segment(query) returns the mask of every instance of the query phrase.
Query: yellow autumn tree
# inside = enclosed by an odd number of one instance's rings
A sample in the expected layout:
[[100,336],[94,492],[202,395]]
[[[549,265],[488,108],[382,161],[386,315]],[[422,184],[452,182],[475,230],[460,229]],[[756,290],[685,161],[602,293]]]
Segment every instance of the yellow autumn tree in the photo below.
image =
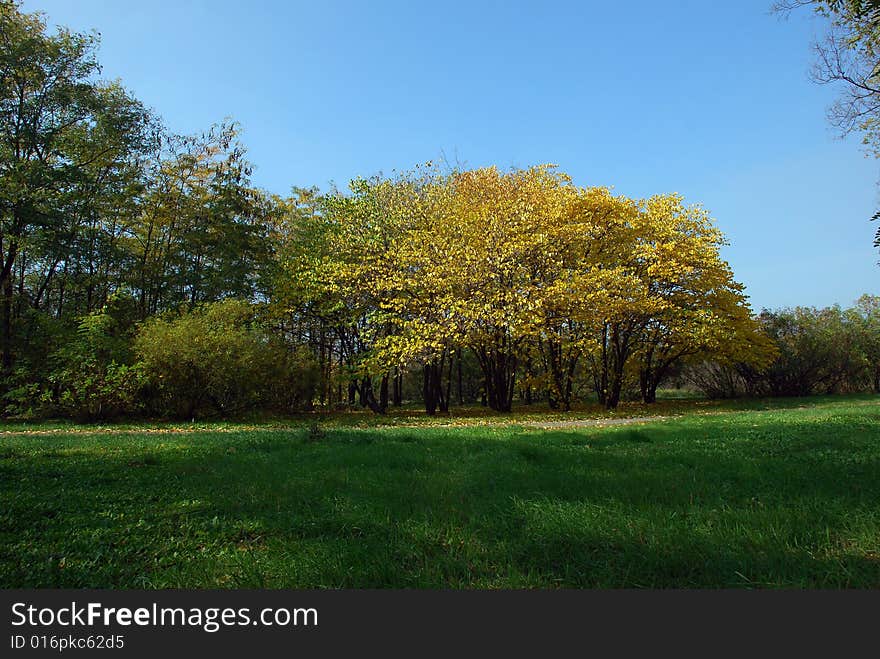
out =
[[541,273],[547,271],[548,245],[565,209],[563,201],[571,182],[548,165],[523,170],[504,173],[494,167],[448,174],[421,185],[407,216],[416,219],[410,230],[401,235],[395,254],[393,273],[389,273],[388,290],[394,293],[383,305],[391,314],[397,331],[383,340],[383,354],[394,356],[402,366],[417,360],[425,366],[425,398],[429,412],[434,395],[442,399],[443,367],[451,364],[451,353],[456,347],[472,350],[483,373],[487,404],[499,411],[510,411],[518,368],[534,336],[540,302],[537,294]]
[[723,235],[714,225],[706,210],[698,206],[686,206],[679,194],[653,196],[642,204],[639,244],[636,253],[638,260],[648,265],[643,269],[644,282],[651,296],[657,300],[655,312],[648,317],[637,343],[640,393],[645,403],[655,402],[657,388],[672,366],[684,358],[700,355],[729,355],[736,353],[757,368],[772,360],[772,347],[753,318],[742,285],[735,281],[728,263],[721,258],[720,249],[725,243]]
[[[442,173],[430,166],[394,177],[353,181],[349,195],[332,195],[310,229],[313,235],[292,252],[285,275],[297,277],[299,295],[335,317],[335,330],[346,352],[352,381],[367,406],[384,412],[390,374],[422,370],[426,412],[448,409],[453,355],[470,349],[481,369],[487,403],[497,411],[510,411],[519,376],[543,387],[552,406],[570,409],[576,378],[587,376],[600,402],[612,409],[618,404],[631,374],[637,374],[644,400],[653,401],[658,385],[677,361],[697,355],[731,353],[731,345],[749,345],[758,362],[764,347],[742,290],[719,253],[724,238],[705,211],[672,193],[635,201],[604,188],[579,188],[551,165],[504,172],[494,167]],[[379,399],[372,394],[373,378],[379,378]]]

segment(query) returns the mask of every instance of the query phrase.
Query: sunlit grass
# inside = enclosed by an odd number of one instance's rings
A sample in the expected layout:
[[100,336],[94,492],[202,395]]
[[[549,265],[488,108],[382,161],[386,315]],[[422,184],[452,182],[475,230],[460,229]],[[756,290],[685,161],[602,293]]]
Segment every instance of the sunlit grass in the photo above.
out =
[[[105,432],[93,427],[59,427],[46,434],[7,432],[0,437],[0,587],[184,587],[405,587],[428,588],[572,587],[880,587],[880,408],[868,397],[739,402],[667,409],[674,419],[629,426],[543,430],[519,425],[532,416],[519,414],[502,425],[420,427],[401,420],[400,427],[364,428],[350,419],[323,422],[325,433],[310,432],[308,419],[260,427],[238,424],[188,425],[185,432]],[[581,410],[564,418],[589,417]]]

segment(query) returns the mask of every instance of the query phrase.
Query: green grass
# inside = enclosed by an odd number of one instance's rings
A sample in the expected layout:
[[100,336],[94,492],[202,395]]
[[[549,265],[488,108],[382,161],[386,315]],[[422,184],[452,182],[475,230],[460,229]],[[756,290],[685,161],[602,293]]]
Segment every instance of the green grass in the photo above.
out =
[[156,431],[232,431],[295,429],[317,423],[329,428],[385,428],[391,426],[508,425],[515,422],[623,418],[651,416],[673,416],[734,411],[784,409],[842,403],[873,403],[878,397],[871,394],[851,394],[844,396],[824,396],[781,398],[745,398],[721,400],[708,400],[686,390],[659,390],[657,403],[648,405],[637,402],[622,402],[616,410],[610,411],[595,402],[579,403],[569,412],[552,411],[544,404],[516,404],[512,413],[502,414],[480,405],[454,406],[450,412],[427,416],[421,405],[412,403],[401,407],[390,407],[386,415],[378,415],[367,409],[348,410],[339,412],[318,411],[269,419],[265,415],[224,420],[201,419],[188,422],[142,419],[84,424],[68,420],[0,419],[0,433],[24,431],[47,433],[151,430]]
[[[745,587],[880,588],[880,406],[864,396],[702,405],[694,401],[671,402],[665,412],[681,415],[662,422],[627,426],[543,430],[515,425],[419,426],[407,416],[390,420],[399,427],[357,428],[359,421],[333,419],[322,433],[309,433],[309,420],[254,427],[238,424],[162,428],[159,433],[134,424],[111,433],[94,427],[6,425],[0,437],[0,587],[228,588],[370,588]],[[581,411],[551,418],[587,418]]]

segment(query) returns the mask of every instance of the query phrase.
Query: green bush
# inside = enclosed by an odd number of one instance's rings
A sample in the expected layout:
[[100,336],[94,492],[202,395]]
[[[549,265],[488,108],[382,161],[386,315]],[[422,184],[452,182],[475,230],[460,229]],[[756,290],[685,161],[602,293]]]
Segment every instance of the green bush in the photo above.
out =
[[112,362],[105,366],[97,364],[86,365],[82,368],[64,371],[54,376],[58,383],[58,395],[53,401],[56,413],[62,415],[85,421],[114,418],[138,413],[142,407],[139,396],[142,385],[142,372],[139,365],[119,364]]
[[58,350],[75,338],[75,327],[58,319],[50,314],[33,309],[25,309],[14,323],[14,340],[15,368],[2,378],[2,415],[23,418],[36,418],[44,416],[53,409],[48,379],[57,364]]
[[48,376],[47,389],[42,394],[42,401],[48,412],[85,420],[103,419],[136,413],[140,410],[140,391],[142,387],[142,368],[132,362],[131,342],[134,329],[135,303],[133,299],[121,296],[110,299],[104,308],[80,319],[75,335],[49,358],[52,367]]
[[825,308],[798,307],[773,311],[764,310],[758,317],[760,325],[777,349],[777,357],[765,368],[757,370],[743,363],[719,364],[709,362],[692,364],[687,370],[686,378],[709,397],[720,398],[739,395],[800,396],[854,392],[873,390],[880,393],[880,297],[865,295],[852,308],[842,309],[837,305]]
[[132,362],[131,342],[136,320],[136,303],[130,296],[112,296],[100,310],[79,318],[74,325],[66,324],[33,310],[24,315],[20,321],[19,333],[31,341],[20,341],[17,368],[3,380],[3,415],[26,418],[64,416],[86,421],[133,414],[140,410],[139,398],[141,385],[140,368]]
[[252,410],[272,408],[288,410],[310,404],[316,381],[315,369],[311,359],[301,352],[294,352],[257,322],[253,305],[239,300],[227,300],[201,306],[175,316],[168,315],[151,319],[143,325],[135,341],[135,349],[147,386],[147,398],[154,413],[180,418],[193,418],[207,414],[233,415]]
[[861,343],[859,329],[850,316],[836,305],[822,309],[798,307],[792,309],[784,309],[775,313],[764,312],[758,317],[766,333],[773,339],[779,350],[779,356],[764,374],[767,393],[776,396],[802,396],[817,393],[833,393],[864,390],[868,385],[868,363]]
[[311,409],[319,384],[320,375],[318,365],[310,351],[304,346],[293,349],[277,339],[271,339],[267,347],[272,358],[265,368],[264,375],[264,387],[262,391],[262,406],[280,412],[293,412]]

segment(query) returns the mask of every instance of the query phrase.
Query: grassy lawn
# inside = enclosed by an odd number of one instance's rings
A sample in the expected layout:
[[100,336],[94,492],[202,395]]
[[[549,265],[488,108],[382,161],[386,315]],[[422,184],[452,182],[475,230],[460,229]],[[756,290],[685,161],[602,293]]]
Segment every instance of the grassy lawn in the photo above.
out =
[[[326,421],[323,432],[309,432],[310,420],[260,425],[233,424],[161,426],[161,433],[136,425],[109,430],[92,427],[3,425],[0,443],[0,587],[103,587],[126,588],[216,587],[258,588],[757,587],[880,588],[880,404],[865,396],[713,404],[685,400],[666,402],[651,414],[676,414],[668,420],[628,426],[542,429],[515,424],[538,416],[441,418],[423,423],[414,411],[384,419],[382,428],[366,417],[344,415]],[[546,418],[590,418],[601,413],[587,409]],[[635,407],[617,414],[637,416],[645,410]]]

